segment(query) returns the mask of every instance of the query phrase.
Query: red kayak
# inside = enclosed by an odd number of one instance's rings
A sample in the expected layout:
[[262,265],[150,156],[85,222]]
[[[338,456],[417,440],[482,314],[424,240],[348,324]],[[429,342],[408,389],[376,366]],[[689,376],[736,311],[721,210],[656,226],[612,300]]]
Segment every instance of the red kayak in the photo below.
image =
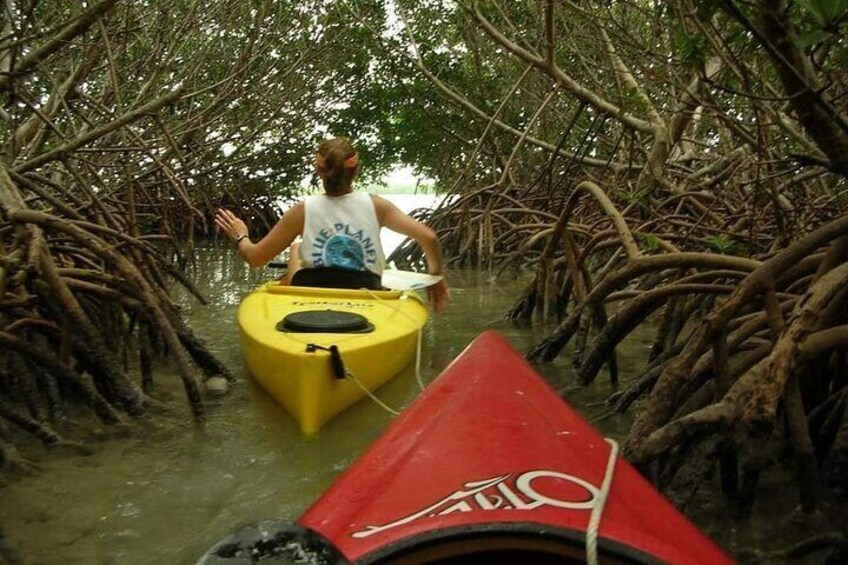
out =
[[[479,336],[387,430],[291,527],[302,544],[320,552],[327,563],[381,564],[398,563],[580,563],[597,559],[604,563],[720,564],[733,562],[616,453],[614,442],[608,442],[568,406],[501,336],[491,331]],[[282,544],[280,523],[252,531],[252,540],[262,539],[266,547],[275,535]],[[229,551],[235,557],[238,543],[230,540]],[[242,535],[242,545],[251,537]]]

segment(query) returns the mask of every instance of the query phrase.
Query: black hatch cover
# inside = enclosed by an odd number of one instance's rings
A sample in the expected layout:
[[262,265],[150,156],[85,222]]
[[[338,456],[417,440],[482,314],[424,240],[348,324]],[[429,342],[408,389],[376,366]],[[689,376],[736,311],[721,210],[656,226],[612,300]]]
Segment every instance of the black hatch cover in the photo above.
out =
[[302,311],[289,314],[281,321],[277,323],[276,329],[281,332],[304,333],[370,333],[375,327],[363,316],[357,313],[329,310],[320,311]]

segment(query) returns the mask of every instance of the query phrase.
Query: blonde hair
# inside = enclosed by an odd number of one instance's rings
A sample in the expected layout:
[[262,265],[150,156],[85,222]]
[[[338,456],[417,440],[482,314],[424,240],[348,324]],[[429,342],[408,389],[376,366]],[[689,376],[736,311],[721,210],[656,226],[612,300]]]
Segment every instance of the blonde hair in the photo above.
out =
[[325,140],[318,145],[315,166],[323,182],[326,193],[330,195],[340,195],[348,191],[359,168],[358,155],[349,139],[345,137],[338,137]]

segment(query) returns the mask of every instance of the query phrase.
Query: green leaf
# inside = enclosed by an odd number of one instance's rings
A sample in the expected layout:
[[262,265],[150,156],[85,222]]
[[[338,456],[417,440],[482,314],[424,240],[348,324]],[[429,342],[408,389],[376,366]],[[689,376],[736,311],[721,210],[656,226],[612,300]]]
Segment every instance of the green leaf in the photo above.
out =
[[823,28],[829,28],[848,17],[848,0],[797,0],[797,4],[807,13],[811,15],[816,22]]
[[729,238],[722,234],[718,235],[712,236],[705,238],[706,243],[712,247],[718,252],[722,254],[732,254],[737,245],[736,241]]
[[821,29],[815,29],[800,35],[798,43],[801,48],[805,49],[823,42],[833,35]]
[[682,60],[690,67],[698,67],[702,66],[706,58],[706,38],[701,34],[690,34],[683,32],[679,32],[675,38],[675,46],[679,53]]
[[643,250],[650,253],[656,251],[659,247],[659,239],[653,235],[649,234],[644,236],[642,240],[643,245],[642,246]]

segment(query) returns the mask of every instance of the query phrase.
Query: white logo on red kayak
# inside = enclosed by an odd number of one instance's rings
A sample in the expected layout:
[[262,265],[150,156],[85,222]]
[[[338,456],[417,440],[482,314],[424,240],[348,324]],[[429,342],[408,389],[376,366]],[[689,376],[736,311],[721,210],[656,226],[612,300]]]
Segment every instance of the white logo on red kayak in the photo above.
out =
[[[429,506],[392,522],[382,525],[366,525],[364,529],[350,535],[354,538],[364,538],[423,518],[445,515],[456,512],[466,512],[496,510],[532,510],[544,506],[548,506],[571,510],[591,510],[599,494],[599,489],[587,481],[571,475],[549,470],[534,470],[522,473],[513,479],[514,474],[508,474],[479,481],[466,482],[463,487]],[[539,483],[538,479],[552,479],[577,485],[584,497],[567,499],[560,494],[555,495],[549,491],[552,482]]]

